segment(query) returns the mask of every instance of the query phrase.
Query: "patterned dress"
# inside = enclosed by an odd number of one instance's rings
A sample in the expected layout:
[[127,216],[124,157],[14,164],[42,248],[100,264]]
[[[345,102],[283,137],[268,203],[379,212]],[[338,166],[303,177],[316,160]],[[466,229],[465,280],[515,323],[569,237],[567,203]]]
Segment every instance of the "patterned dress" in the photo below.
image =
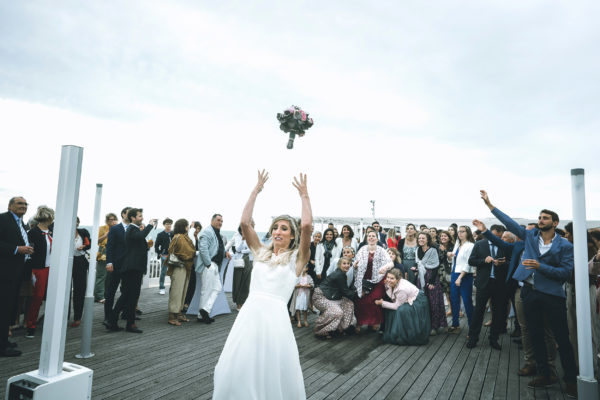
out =
[[407,271],[408,277],[409,282],[416,285],[417,281],[417,277],[415,273],[411,268],[416,266],[416,254],[417,246],[411,247],[404,246],[403,249],[404,256],[403,260],[403,264]]

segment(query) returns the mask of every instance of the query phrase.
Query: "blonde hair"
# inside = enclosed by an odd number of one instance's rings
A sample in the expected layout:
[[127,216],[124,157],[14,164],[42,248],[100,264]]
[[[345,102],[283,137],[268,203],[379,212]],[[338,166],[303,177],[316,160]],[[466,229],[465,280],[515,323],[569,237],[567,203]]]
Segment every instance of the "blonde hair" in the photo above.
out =
[[34,218],[38,223],[50,222],[50,223],[54,220],[54,216],[55,214],[54,210],[44,205],[42,205],[37,208],[37,210],[36,214]]
[[274,218],[267,233],[272,236],[272,234],[275,224],[280,221],[287,221],[290,227],[292,238],[288,249],[278,255],[275,260],[272,260],[274,245],[273,240],[266,246],[263,245],[255,254],[255,260],[275,265],[289,263],[293,254],[298,248],[298,244],[300,236],[300,228],[295,218],[288,215],[281,215]]
[[345,259],[346,262],[347,260],[350,265],[352,264],[352,260],[347,257],[342,257],[338,260],[337,267],[340,268],[341,268],[342,263]]
[[347,249],[351,250],[351,251],[354,257],[356,254],[356,252],[353,247],[349,246],[344,246],[342,250],[342,255],[345,249],[346,251]]

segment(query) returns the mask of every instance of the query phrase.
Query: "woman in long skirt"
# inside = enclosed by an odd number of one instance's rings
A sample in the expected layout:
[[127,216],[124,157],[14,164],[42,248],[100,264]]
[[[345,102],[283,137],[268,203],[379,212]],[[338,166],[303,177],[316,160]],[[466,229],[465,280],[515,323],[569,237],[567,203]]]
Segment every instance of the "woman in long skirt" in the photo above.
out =
[[422,289],[426,295],[428,299],[430,309],[431,325],[431,335],[436,335],[441,327],[447,327],[447,323],[442,289],[439,278],[439,258],[437,249],[432,246],[432,241],[431,236],[427,233],[421,232],[417,238],[419,247],[416,253],[416,260],[419,272],[418,287]]
[[423,345],[428,343],[429,337],[429,333],[431,326],[430,322],[428,301],[426,295],[407,280],[402,278],[398,269],[393,269],[387,272],[385,282],[386,294],[390,298],[389,302],[382,299],[375,300],[375,304],[381,307],[385,310],[385,321],[386,321],[382,338],[384,342],[401,345]]
[[380,325],[383,321],[383,313],[380,307],[376,306],[374,301],[383,297],[385,289],[383,280],[387,271],[393,268],[394,264],[387,252],[381,247],[377,245],[378,239],[377,232],[372,231],[367,234],[367,246],[364,246],[357,252],[355,264],[356,271],[355,276],[355,287],[357,292],[358,298],[355,303],[355,312],[357,320],[357,332],[360,331],[360,326],[367,325],[375,330],[379,329]]

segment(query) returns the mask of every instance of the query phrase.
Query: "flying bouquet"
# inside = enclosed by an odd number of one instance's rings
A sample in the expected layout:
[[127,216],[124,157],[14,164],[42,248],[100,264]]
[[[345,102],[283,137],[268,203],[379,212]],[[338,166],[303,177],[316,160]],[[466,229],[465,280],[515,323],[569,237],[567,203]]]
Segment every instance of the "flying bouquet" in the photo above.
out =
[[289,139],[287,147],[288,149],[292,149],[294,140],[296,135],[300,136],[304,136],[306,130],[313,126],[313,119],[309,118],[309,114],[296,106],[292,106],[282,112],[277,114],[277,118],[280,123],[280,129],[284,132],[289,134]]

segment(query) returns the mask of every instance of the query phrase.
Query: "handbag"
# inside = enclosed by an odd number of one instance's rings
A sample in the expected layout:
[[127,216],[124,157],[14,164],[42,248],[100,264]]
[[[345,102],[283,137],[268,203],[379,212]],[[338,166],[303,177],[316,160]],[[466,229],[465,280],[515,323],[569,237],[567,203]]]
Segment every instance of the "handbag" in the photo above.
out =
[[363,294],[367,295],[371,293],[373,290],[376,284],[372,282],[367,280],[363,280],[362,283],[362,290]]
[[[184,262],[178,258],[175,254],[170,252],[168,256],[166,261],[167,265],[175,268],[179,268],[184,267]],[[178,240],[179,236],[175,239],[175,243]]]

